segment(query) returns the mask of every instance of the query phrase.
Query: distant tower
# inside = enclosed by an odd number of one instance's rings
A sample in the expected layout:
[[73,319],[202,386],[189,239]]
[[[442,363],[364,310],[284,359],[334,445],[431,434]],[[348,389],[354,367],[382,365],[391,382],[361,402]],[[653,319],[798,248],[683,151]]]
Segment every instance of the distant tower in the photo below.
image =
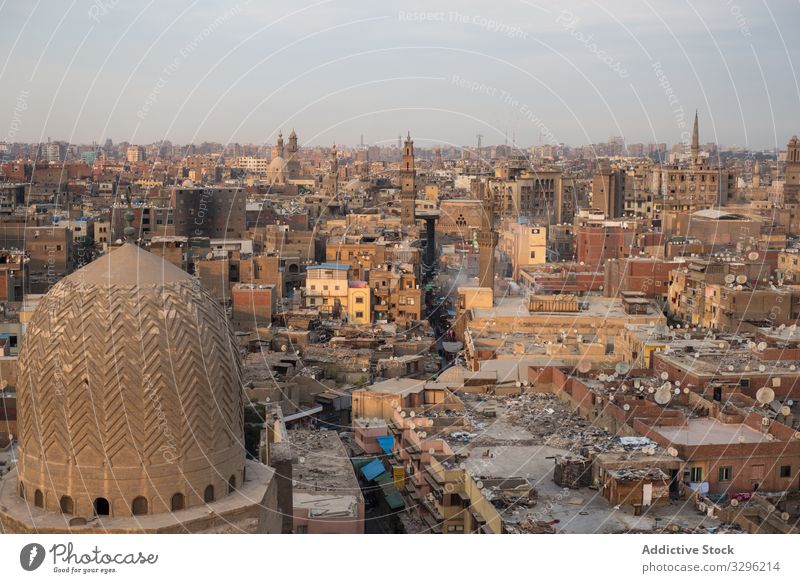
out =
[[787,144],[787,150],[784,175],[785,182],[784,185],[784,203],[795,205],[800,204],[800,141],[797,136],[793,136]]
[[288,155],[288,160],[286,164],[286,173],[288,179],[297,179],[300,175],[300,162],[298,154],[299,150],[297,135],[293,129],[289,137],[288,144],[286,151]]
[[275,149],[274,157],[279,157],[284,158],[284,142],[282,132],[279,133]]
[[434,159],[433,166],[434,170],[439,170],[443,169],[443,163],[442,159],[441,146],[436,146],[434,150]]
[[483,203],[481,223],[481,228],[477,235],[477,241],[479,248],[479,286],[494,289],[495,265],[495,249],[498,242],[499,236],[494,226],[494,197],[492,191],[483,180],[479,179],[479,197]]
[[338,199],[338,154],[335,142],[331,149],[331,157],[329,175],[329,195],[334,199]]
[[401,167],[401,222],[403,226],[411,227],[415,225],[416,174],[415,170],[414,151],[413,142],[410,137],[410,131],[404,145]]
[[756,188],[760,187],[760,175],[761,169],[760,164],[758,160],[754,160],[753,164],[752,175],[752,187]]
[[690,150],[691,160],[691,165],[694,167],[698,167],[700,164],[699,149],[699,132],[698,115],[696,110],[694,121],[692,137],[692,141]]

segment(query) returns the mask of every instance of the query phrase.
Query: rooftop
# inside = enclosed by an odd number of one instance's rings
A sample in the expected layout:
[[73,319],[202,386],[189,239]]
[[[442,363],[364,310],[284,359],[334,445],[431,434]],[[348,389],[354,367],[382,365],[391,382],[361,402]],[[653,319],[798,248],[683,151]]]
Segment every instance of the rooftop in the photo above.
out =
[[767,441],[766,435],[740,423],[730,424],[722,423],[716,419],[704,418],[689,419],[687,424],[683,426],[655,426],[653,429],[670,440],[673,444],[694,446],[703,445],[735,445],[739,443],[759,443]]

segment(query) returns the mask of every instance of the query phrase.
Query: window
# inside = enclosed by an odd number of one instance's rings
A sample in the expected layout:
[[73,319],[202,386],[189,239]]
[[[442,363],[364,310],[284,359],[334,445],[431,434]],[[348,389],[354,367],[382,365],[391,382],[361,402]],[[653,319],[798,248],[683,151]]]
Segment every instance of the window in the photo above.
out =
[[68,496],[62,496],[60,500],[60,509],[63,514],[68,514],[70,515],[74,513],[74,504],[72,498]]
[[357,296],[355,299],[355,303],[358,304],[363,304],[364,302],[364,297],[362,296]]
[[228,482],[228,493],[230,494],[234,492],[236,487],[236,482],[235,475],[231,475]]
[[364,312],[360,311],[355,313],[356,318],[363,318],[364,316]]
[[692,467],[690,470],[690,482],[695,483],[702,482],[702,467]]
[[44,503],[43,494],[39,489],[37,489],[34,494],[34,505],[37,507],[42,508],[44,507]]
[[718,479],[720,482],[727,481],[731,481],[732,471],[732,466],[726,466],[724,467],[720,467],[718,471]]
[[780,466],[779,474],[781,478],[787,478],[791,477],[791,466],[787,465],[782,465],[784,466]]
[[210,486],[207,486],[204,492],[204,501],[205,503],[209,503],[214,501],[214,488],[212,485],[208,485]]
[[148,502],[146,498],[140,496],[135,498],[132,503],[132,515],[146,515],[148,512]]
[[110,505],[107,499],[101,497],[94,500],[93,507],[95,516],[108,516],[110,513]]
[[185,499],[183,493],[177,493],[172,496],[171,503],[171,511],[177,511],[185,509]]
[[530,252],[530,257],[531,259],[535,259],[536,257],[536,252],[535,250]]

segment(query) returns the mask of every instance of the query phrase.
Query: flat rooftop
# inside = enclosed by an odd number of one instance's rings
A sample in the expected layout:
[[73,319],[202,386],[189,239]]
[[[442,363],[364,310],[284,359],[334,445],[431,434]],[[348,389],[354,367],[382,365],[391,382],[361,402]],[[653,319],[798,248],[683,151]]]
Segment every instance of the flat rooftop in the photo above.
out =
[[[360,489],[346,449],[336,432],[317,430],[298,430],[288,430],[288,439],[293,451],[292,479],[296,505],[298,500],[297,493],[313,494],[320,499],[346,495],[360,497]],[[308,495],[301,500],[311,500]]]
[[371,392],[393,394],[404,396],[414,393],[418,393],[424,390],[426,381],[422,380],[406,378],[397,378],[383,381],[370,385],[366,389]]
[[767,441],[766,435],[743,424],[724,424],[714,419],[702,418],[700,419],[690,419],[686,426],[655,426],[653,429],[670,440],[673,444],[694,446],[705,445],[735,445],[740,443],[758,443]]
[[[580,310],[576,312],[550,312],[542,311],[530,312],[528,306],[529,298],[525,296],[506,296],[498,299],[496,305],[491,308],[474,308],[472,311],[475,318],[510,318],[550,316],[555,316],[575,318],[625,318],[634,320],[645,317],[663,317],[663,313],[651,300],[645,314],[627,314],[621,299],[592,296],[579,297]],[[553,296],[555,302],[557,296]]]

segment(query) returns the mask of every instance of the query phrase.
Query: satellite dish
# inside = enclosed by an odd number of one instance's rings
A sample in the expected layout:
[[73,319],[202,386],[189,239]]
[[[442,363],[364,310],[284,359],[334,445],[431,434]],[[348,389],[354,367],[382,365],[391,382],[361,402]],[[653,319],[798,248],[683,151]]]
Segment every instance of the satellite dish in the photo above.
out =
[[667,452],[670,456],[675,457],[677,457],[678,453],[678,451],[677,449],[673,447],[669,447],[667,450]]
[[736,283],[742,285],[740,284],[745,284],[747,281],[747,276],[743,274],[740,274],[736,276]]
[[781,515],[781,519],[785,522],[787,522],[789,520],[790,516],[791,515],[787,512],[782,512]]
[[661,405],[665,405],[670,402],[672,397],[671,392],[667,389],[659,388],[655,393],[654,399],[657,404]]
[[743,435],[739,435],[737,439],[738,443],[742,444],[745,443],[746,440],[744,436]]
[[628,404],[624,404],[623,406],[623,410],[625,411],[629,411],[630,409],[630,405]]
[[578,365],[578,371],[581,373],[588,373],[591,369],[591,365],[589,362],[585,361],[581,361]]
[[775,394],[773,389],[765,386],[758,390],[756,394],[756,399],[760,404],[764,405],[772,402],[775,398]]
[[766,369],[765,365],[762,364],[758,366],[758,370],[761,372],[764,372]]
[[661,380],[665,380],[664,381],[668,380],[669,376],[667,372],[662,372],[660,376]]
[[759,257],[758,253],[754,251],[749,253],[748,258],[749,260],[754,261],[758,259]]
[[607,375],[603,373],[601,373],[598,378],[601,382],[606,382],[608,379]]
[[738,499],[734,499],[736,498],[732,499],[730,503],[731,505],[731,506],[735,507],[739,505],[739,503]]
[[759,352],[763,352],[767,347],[767,343],[762,341],[757,344],[757,349]]
[[628,363],[624,362],[620,362],[616,364],[615,369],[616,373],[620,375],[624,375],[628,373],[630,369],[630,365]]
[[725,283],[730,284],[732,284],[735,280],[735,276],[732,274],[727,274],[724,278]]

